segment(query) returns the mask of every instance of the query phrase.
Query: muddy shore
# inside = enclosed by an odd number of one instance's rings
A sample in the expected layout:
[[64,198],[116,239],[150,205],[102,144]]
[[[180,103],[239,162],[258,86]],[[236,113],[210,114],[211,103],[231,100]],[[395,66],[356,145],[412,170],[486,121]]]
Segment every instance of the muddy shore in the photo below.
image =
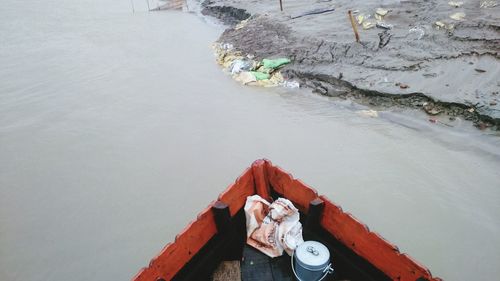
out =
[[[280,12],[279,1],[207,0],[202,5],[202,14],[217,18],[228,26],[217,42],[231,44],[235,51],[258,58],[288,57],[293,61],[281,71],[285,78],[299,80],[302,87],[309,87],[319,94],[351,100],[375,108],[387,109],[393,107],[420,108],[433,118],[439,118],[451,126],[458,119],[470,120],[478,128],[500,130],[500,6],[497,1],[487,0],[464,2],[432,1],[365,1],[358,3],[351,1],[303,1],[283,2],[283,11]],[[386,24],[386,28],[375,26],[366,30],[359,24],[360,43],[355,41],[351,24],[347,15],[348,10],[352,10],[356,17],[363,16],[366,22]],[[309,11],[331,11],[314,15],[300,16]],[[381,17],[376,14],[377,7],[386,10],[387,14]],[[244,19],[245,24],[234,27]]]

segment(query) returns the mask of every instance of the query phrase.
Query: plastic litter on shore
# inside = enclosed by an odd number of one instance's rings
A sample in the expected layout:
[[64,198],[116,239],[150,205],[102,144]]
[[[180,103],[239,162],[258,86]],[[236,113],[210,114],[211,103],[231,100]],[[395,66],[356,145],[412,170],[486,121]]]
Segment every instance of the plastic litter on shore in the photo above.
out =
[[241,84],[246,85],[252,82],[256,82],[257,81],[255,76],[249,72],[241,72],[241,73],[234,75],[233,74],[233,79],[236,81],[240,82]]
[[375,17],[378,21],[382,21],[385,16],[389,13],[389,10],[381,8],[377,8],[375,12]]
[[356,16],[356,20],[359,26],[360,25],[364,22],[364,20],[369,18],[370,16],[371,15],[360,14]]
[[450,14],[450,18],[457,21],[461,21],[464,20],[465,16],[465,13],[461,12],[456,12],[458,13],[455,13],[451,15]]
[[224,50],[228,51],[233,49],[233,45],[229,43],[222,43],[224,44],[220,44],[220,48]]
[[393,25],[385,23],[386,22],[377,22],[376,27],[383,29],[387,29],[388,30],[393,28]]
[[255,62],[251,60],[239,59],[235,59],[232,63],[230,67],[230,70],[231,74],[237,74],[243,71],[248,71],[254,68],[255,66]]
[[250,19],[245,19],[247,20],[243,20],[234,27],[234,30],[238,30],[246,26],[249,20]]
[[284,81],[282,84],[283,87],[289,88],[293,89],[300,88],[300,85],[298,81],[297,81],[291,80],[293,81]]
[[363,29],[368,30],[366,29],[370,29],[376,26],[376,21],[372,20],[365,20],[362,24]]
[[383,17],[387,15],[389,11],[389,10],[381,8],[377,8],[376,10],[376,14]]
[[287,58],[276,58],[270,59],[266,58],[261,61],[256,61],[251,55],[244,56],[239,52],[234,50],[234,47],[230,44],[222,43],[214,45],[217,63],[223,67],[225,71],[229,72],[232,75],[233,79],[245,85],[250,85],[266,87],[272,87],[281,86],[291,88],[296,88],[300,87],[299,83],[295,81],[286,81],[278,70],[285,65],[291,63],[291,60]]
[[391,11],[386,9],[380,8],[375,9],[374,18],[375,19],[371,18],[372,14],[363,13],[359,13],[359,11],[356,11],[357,15],[356,16],[356,22],[365,30],[367,30],[372,28],[376,26],[376,27],[389,30],[393,28],[393,25],[388,23],[384,22],[384,17]]
[[449,1],[448,4],[453,7],[457,8],[461,7],[464,3],[465,2],[457,1]]
[[435,24],[437,28],[437,29],[441,29],[452,30],[454,27],[454,25],[449,23],[447,23],[443,21],[436,21]]
[[257,81],[263,80],[267,80],[271,78],[271,75],[268,73],[261,72],[257,71],[251,71],[248,73],[250,73],[254,76]]
[[269,73],[291,62],[291,60],[287,58],[280,58],[276,59],[263,59],[261,65],[262,63],[263,69],[264,71]]

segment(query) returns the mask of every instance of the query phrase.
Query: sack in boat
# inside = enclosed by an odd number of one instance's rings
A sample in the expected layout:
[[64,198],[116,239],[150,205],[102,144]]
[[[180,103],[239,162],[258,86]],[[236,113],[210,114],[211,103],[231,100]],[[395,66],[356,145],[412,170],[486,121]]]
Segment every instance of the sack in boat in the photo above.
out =
[[244,208],[246,217],[247,235],[247,243],[270,257],[274,257],[281,256],[285,250],[290,256],[298,245],[304,242],[302,236],[302,226],[299,220],[299,212],[288,199],[279,198],[271,204],[258,195],[248,196]]

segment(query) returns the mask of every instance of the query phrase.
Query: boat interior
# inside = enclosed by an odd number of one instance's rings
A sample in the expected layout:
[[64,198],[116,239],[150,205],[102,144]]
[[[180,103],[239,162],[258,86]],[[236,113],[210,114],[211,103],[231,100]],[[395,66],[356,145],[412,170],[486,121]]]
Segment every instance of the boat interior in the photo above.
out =
[[132,279],[136,281],[205,280],[242,280],[246,281],[259,280],[296,280],[291,268],[291,258],[285,253],[282,257],[271,258],[246,244],[246,222],[244,206],[248,197],[256,194],[270,202],[281,197],[290,200],[299,211],[304,241],[313,240],[324,244],[330,252],[330,260],[334,270],[333,274],[328,275],[322,280],[364,281],[387,280],[410,281],[440,281],[440,278],[433,277],[429,270],[415,261],[377,233],[372,231],[363,223],[324,196],[320,196],[315,190],[267,160],[257,160],[213,202],[206,208],[180,233],[176,237],[174,242],[167,244],[157,256]]

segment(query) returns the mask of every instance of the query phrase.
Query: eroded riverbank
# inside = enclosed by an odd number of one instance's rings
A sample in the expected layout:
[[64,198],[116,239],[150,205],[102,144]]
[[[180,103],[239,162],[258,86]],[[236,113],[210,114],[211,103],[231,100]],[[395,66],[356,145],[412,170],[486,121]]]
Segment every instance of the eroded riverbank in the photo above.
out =
[[[385,109],[395,107],[420,109],[431,116],[431,122],[437,119],[451,127],[463,120],[471,121],[477,128],[498,130],[500,125],[500,62],[499,58],[500,42],[500,7],[493,2],[478,1],[452,6],[446,2],[428,1],[371,1],[358,4],[348,1],[317,1],[312,4],[304,1],[284,2],[284,11],[280,12],[276,1],[215,0],[203,2],[203,14],[213,16],[232,26],[221,35],[218,42],[234,46],[234,52],[250,55],[258,59],[273,57],[290,57],[293,63],[285,67],[282,72],[286,78],[297,79],[304,85],[323,95],[345,99],[350,99],[369,106]],[[361,38],[360,44],[355,42],[347,11],[352,9],[359,16],[376,18],[375,12],[380,6],[388,12],[380,21],[391,27],[390,29],[374,27],[366,30],[359,26]],[[304,12],[320,9],[335,11],[322,14],[299,16]],[[457,14],[464,15],[464,19],[454,20],[450,18]],[[243,25],[233,28],[241,19],[248,19]]]

